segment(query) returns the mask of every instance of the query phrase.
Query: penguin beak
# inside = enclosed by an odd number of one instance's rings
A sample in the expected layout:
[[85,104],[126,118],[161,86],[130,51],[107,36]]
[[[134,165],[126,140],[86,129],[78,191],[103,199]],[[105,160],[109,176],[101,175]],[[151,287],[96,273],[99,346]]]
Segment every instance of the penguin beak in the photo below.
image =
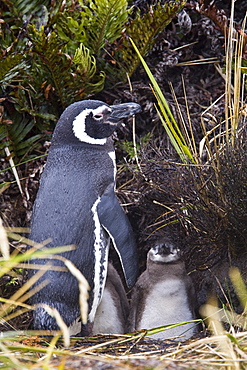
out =
[[126,103],[115,105],[110,106],[110,107],[112,111],[109,117],[108,116],[108,121],[109,121],[116,124],[117,123],[124,118],[130,117],[131,116],[141,111],[141,108],[139,104],[134,103],[130,102],[131,103]]

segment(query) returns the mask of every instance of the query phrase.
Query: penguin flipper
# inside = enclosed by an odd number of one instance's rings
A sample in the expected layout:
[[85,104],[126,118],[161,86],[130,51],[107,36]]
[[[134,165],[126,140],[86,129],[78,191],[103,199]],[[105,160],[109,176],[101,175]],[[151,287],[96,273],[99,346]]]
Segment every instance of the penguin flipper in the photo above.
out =
[[136,330],[137,324],[137,315],[139,310],[138,307],[139,303],[141,298],[139,294],[139,285],[137,289],[137,287],[139,279],[138,280],[132,291],[131,296],[129,312],[129,315],[127,321],[127,332],[130,333],[134,332]]
[[138,266],[137,249],[132,229],[129,221],[118,201],[116,197],[113,184],[111,184],[106,189],[101,197],[97,207],[97,211],[100,223],[109,235],[112,241],[113,245],[119,256],[123,269],[128,287],[132,287],[137,279],[138,275]]

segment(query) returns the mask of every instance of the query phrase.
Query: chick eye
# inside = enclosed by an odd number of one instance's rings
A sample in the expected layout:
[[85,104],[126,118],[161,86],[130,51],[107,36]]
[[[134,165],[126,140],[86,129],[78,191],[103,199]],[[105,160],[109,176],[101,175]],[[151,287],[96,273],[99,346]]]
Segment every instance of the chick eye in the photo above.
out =
[[103,114],[96,114],[95,116],[94,114],[94,119],[97,120],[99,120],[103,118]]

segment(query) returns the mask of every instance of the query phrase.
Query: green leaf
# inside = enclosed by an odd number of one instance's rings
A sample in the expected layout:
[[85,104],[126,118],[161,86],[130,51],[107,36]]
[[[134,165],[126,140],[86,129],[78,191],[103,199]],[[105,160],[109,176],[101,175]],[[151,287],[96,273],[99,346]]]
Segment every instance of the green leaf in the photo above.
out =
[[226,336],[230,339],[233,344],[239,345],[239,340],[233,335],[229,333],[227,333]]
[[112,43],[120,37],[128,18],[128,9],[127,11],[128,4],[127,0],[94,0],[84,1],[80,0],[79,2],[84,8],[85,16],[87,20],[85,26],[87,31],[88,39],[86,45],[92,50],[95,55],[99,56],[100,52],[104,47],[107,42]]
[[152,8],[147,6],[147,9],[142,16],[139,10],[138,12],[137,10],[135,18],[126,25],[125,33],[125,37],[123,40],[123,47],[121,55],[122,59],[123,59],[125,68],[129,75],[131,76],[139,64],[139,59],[134,50],[130,47],[129,38],[133,40],[138,49],[141,56],[145,56],[152,48],[158,35],[172,20],[176,13],[180,11],[186,2],[185,0],[168,1],[166,3],[160,1],[152,6]]
[[23,60],[23,55],[19,54],[15,54],[13,55],[8,55],[0,60],[0,77],[1,83],[7,82],[11,80],[18,75],[19,72],[25,67],[25,63],[23,61],[21,64],[22,58]]
[[15,115],[13,118],[13,123],[10,125],[5,125],[1,124],[0,129],[0,149],[3,150],[7,146],[9,147],[10,151],[14,153],[18,157],[20,157],[28,152],[31,147],[36,144],[39,139],[41,138],[41,134],[33,135],[32,136],[31,131],[34,126],[34,122],[31,120],[27,121],[25,118]]
[[76,51],[73,59],[73,63],[77,66],[81,73],[85,75],[88,79],[92,78],[95,74],[97,69],[96,68],[96,59],[91,54],[90,50],[81,44],[80,43],[80,47],[76,49]]
[[83,97],[81,96],[86,95],[89,93],[95,93],[100,91],[103,89],[105,80],[105,74],[102,70],[98,75],[97,72],[96,61],[95,57],[91,54],[90,50],[81,44],[79,48],[78,47],[76,51],[73,60],[73,65],[75,68],[75,78],[73,84],[77,82],[80,87],[80,95],[77,97]]
[[23,151],[24,148],[25,150],[30,148],[33,144],[41,138],[41,136],[42,135],[38,134],[36,135],[35,135],[18,144],[16,147],[16,148],[20,153],[22,150],[22,154],[24,154]]
[[23,140],[33,127],[34,126],[34,122],[32,121],[26,124],[21,125],[23,124],[18,125],[14,125],[14,129],[11,129],[11,139],[16,142],[20,142]]
[[36,0],[32,1],[28,0],[14,0],[14,5],[17,9],[19,13],[27,15],[34,13],[38,13],[42,12],[42,6],[44,6],[49,7],[50,3],[50,1],[48,0]]
[[61,40],[64,40],[66,43],[66,48],[69,53],[74,53],[76,49],[80,43],[85,43],[87,38],[86,31],[85,33],[84,23],[85,17],[82,11],[72,11],[74,12],[69,11],[61,13],[58,18],[56,24],[57,33]]
[[137,47],[132,39],[130,39],[131,43],[141,62],[148,76],[153,87],[153,90],[157,100],[159,106],[159,110],[156,106],[156,108],[162,123],[171,141],[171,142],[179,156],[181,160],[185,163],[189,161],[194,162],[193,156],[181,132],[175,119],[161,90],[158,84],[148,66],[143,58],[140,53]]

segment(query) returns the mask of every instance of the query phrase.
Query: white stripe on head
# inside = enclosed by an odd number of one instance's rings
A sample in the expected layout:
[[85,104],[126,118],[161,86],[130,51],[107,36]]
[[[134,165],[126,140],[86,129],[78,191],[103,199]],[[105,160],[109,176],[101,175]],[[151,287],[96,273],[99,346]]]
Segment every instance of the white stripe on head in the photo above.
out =
[[[103,235],[103,230],[101,226],[97,212],[97,207],[100,201],[100,196],[93,205],[91,209],[93,214],[93,219],[95,224],[94,237],[94,244],[95,264],[94,269],[95,267],[94,276],[94,294],[92,306],[90,312],[88,316],[90,322],[93,322],[97,308],[102,298],[104,288],[107,274],[108,255],[110,242],[110,237],[107,245],[105,245],[105,241]],[[102,253],[102,251],[105,251],[105,257]],[[103,256],[103,261],[101,260]]]
[[96,144],[103,145],[107,142],[107,138],[97,139],[91,137],[86,133],[85,128],[85,121],[87,116],[92,112],[94,117],[101,114],[103,110],[108,109],[110,108],[104,105],[94,109],[86,109],[81,112],[78,116],[77,115],[74,121],[73,120],[72,128],[75,135],[80,141],[85,142],[91,144]]

